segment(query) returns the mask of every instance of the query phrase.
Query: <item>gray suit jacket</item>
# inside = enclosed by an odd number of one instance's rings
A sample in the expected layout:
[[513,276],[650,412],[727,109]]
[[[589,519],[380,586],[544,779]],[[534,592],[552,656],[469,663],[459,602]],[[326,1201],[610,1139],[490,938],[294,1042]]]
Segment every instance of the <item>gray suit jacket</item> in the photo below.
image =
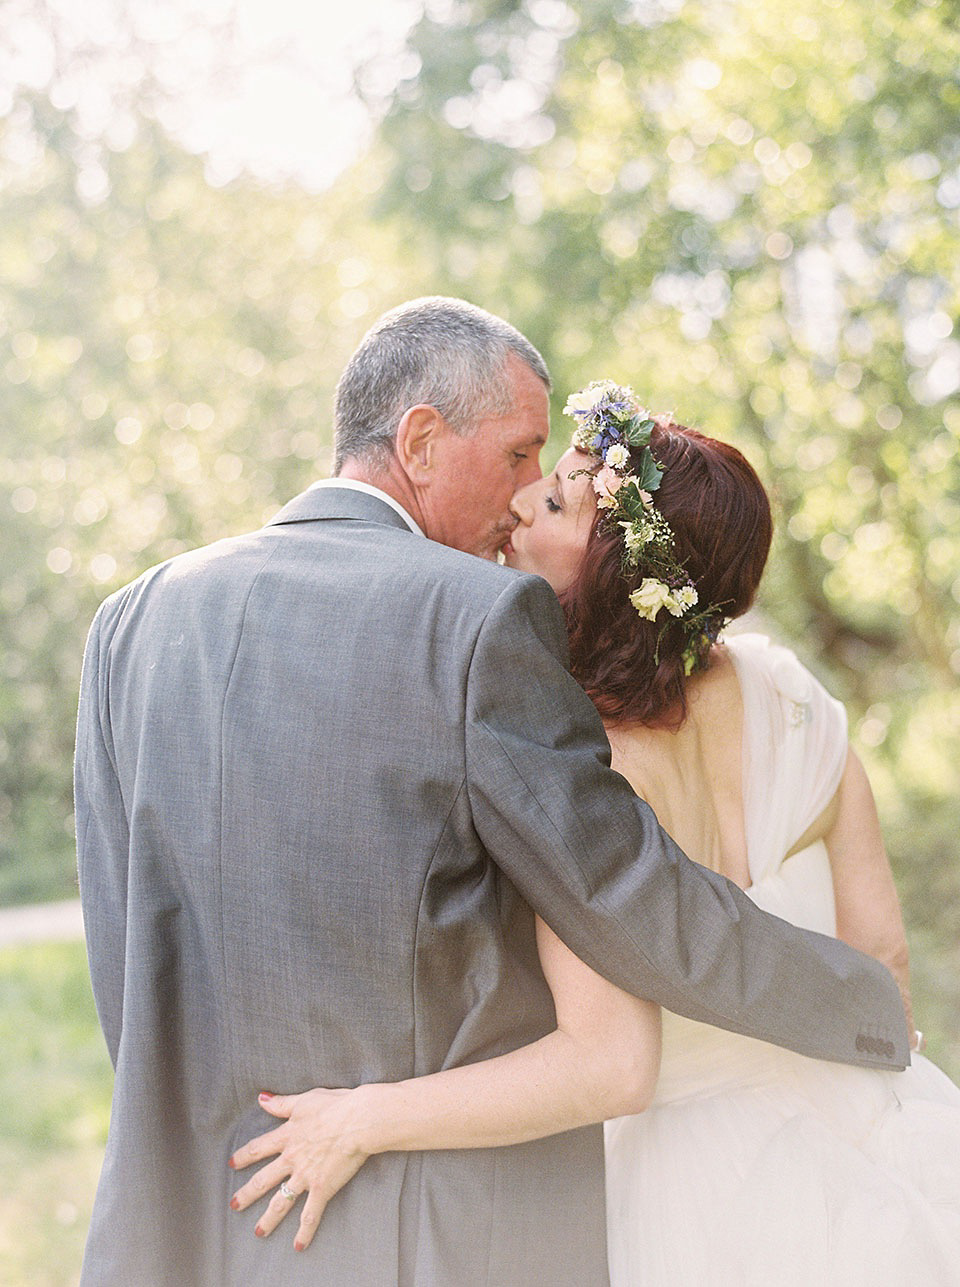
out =
[[238,1144],[275,1123],[256,1107],[256,1093],[403,1078],[491,1056],[537,1038],[554,1026],[553,1007],[536,959],[531,907],[583,958],[619,984],[682,1013],[827,1058],[896,1067],[908,1059],[900,997],[887,971],[851,950],[760,913],[737,888],[685,859],[609,764],[608,746],[594,708],[564,669],[566,642],[558,603],[547,584],[415,536],[380,499],[341,489],[310,489],[261,531],[182,556],[149,572],[102,604],[90,634],[83,672],[76,764],[79,871],[95,996],[116,1075],[110,1135],[85,1258],[84,1287],[315,1285],[326,1287],[598,1287],[606,1281],[601,1130],[593,1127],[515,1148],[374,1157],[330,1205],[311,1249],[295,1254],[290,1221],[267,1241],[253,1237],[253,1218],[227,1209],[236,1180],[225,1161]]

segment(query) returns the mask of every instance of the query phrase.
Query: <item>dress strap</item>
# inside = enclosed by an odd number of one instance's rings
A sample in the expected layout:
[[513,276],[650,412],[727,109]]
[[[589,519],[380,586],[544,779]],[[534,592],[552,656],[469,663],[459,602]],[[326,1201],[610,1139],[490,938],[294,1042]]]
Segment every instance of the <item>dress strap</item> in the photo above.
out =
[[743,748],[744,817],[750,878],[755,882],[776,871],[791,848],[828,805],[842,778],[848,749],[846,713],[841,703],[835,700],[789,649],[772,643],[760,634],[743,634],[725,641],[740,683],[744,711]]

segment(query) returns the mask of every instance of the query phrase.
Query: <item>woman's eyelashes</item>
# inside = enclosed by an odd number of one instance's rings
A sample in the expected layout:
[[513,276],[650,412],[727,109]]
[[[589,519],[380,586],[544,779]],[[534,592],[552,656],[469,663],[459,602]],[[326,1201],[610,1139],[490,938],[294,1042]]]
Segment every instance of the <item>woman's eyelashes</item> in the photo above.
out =
[[559,513],[562,507],[551,495],[545,495],[545,504],[548,510],[552,513]]

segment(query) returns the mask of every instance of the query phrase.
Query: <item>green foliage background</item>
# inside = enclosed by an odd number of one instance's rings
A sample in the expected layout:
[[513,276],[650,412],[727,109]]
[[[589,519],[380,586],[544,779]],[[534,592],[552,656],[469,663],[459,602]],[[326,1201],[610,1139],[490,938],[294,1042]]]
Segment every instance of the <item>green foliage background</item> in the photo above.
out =
[[0,1201],[0,1287],[65,1287],[76,1283],[103,1154],[110,1109],[112,1074],[91,995],[85,952],[82,943],[53,943],[0,948],[0,1046],[5,1054],[0,1069],[0,1160],[7,1178]]
[[380,123],[369,152],[323,195],[241,179],[223,185],[158,125],[157,90],[148,77],[122,104],[134,125],[122,142],[94,137],[56,84],[18,91],[0,125],[0,504],[4,573],[0,587],[0,900],[11,902],[67,895],[74,889],[70,775],[75,699],[84,634],[100,597],[174,552],[256,525],[329,465],[329,404],[337,374],[365,327],[387,306],[420,293],[458,293],[510,318],[544,351],[559,397],[598,375],[630,382],[647,402],[743,446],[774,492],[779,534],[760,606],[774,633],[794,645],[849,708],[853,739],[872,772],[901,890],[913,949],[917,1016],[940,1063],[960,1075],[960,866],[955,845],[960,826],[960,351],[957,335],[960,185],[960,41],[955,0],[762,0],[524,0],[436,0],[413,29],[404,55],[370,61],[357,82]]

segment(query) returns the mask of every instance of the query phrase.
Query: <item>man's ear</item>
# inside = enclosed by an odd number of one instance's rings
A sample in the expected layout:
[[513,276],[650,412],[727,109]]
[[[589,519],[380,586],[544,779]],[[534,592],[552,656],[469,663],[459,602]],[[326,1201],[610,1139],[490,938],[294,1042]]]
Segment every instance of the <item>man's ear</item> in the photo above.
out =
[[396,440],[396,455],[401,468],[414,486],[424,486],[430,479],[437,464],[437,454],[443,440],[451,431],[449,425],[437,409],[427,404],[419,404],[405,411],[398,425]]

